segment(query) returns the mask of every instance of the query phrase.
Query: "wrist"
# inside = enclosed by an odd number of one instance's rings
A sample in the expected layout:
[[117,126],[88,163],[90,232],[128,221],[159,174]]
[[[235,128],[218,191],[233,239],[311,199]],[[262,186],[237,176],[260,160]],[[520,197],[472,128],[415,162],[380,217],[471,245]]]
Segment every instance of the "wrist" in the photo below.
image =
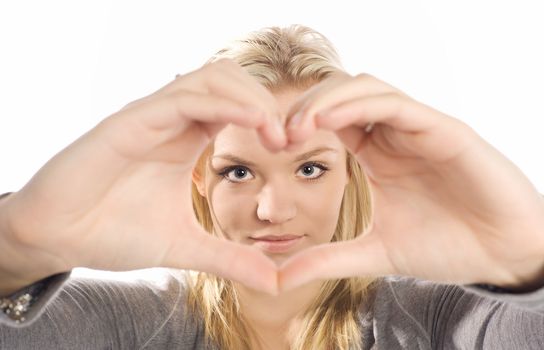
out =
[[34,304],[44,304],[58,288],[59,284],[66,280],[70,276],[70,272],[49,276],[32,284],[27,286],[8,296],[4,297],[0,296],[0,312],[19,325],[24,322],[29,322],[38,315],[40,311],[40,307],[36,308],[33,307]]
[[14,236],[13,235],[12,229],[8,219],[9,217],[7,203],[13,193],[14,192],[9,192],[0,194],[0,239],[2,240],[7,239]]
[[0,260],[0,297],[8,296],[20,290],[49,275],[48,273],[35,275],[40,270],[28,265],[35,260],[26,254],[22,254],[24,248],[17,242],[15,233],[10,218],[11,213],[9,203],[15,193],[12,192],[0,194],[0,245],[1,249]]
[[[8,221],[7,204],[8,198],[13,192],[8,192],[6,193],[0,194],[0,246],[2,246],[3,253],[2,256],[6,256],[8,251],[11,250],[10,238],[13,234]],[[6,296],[16,291],[24,286],[17,282],[12,273],[9,272],[8,262],[0,258],[0,296]]]
[[506,284],[496,285],[499,287],[510,291],[513,293],[525,293],[532,292],[544,287],[544,260],[537,269],[536,273],[532,274],[529,276],[519,279],[519,282],[510,284]]
[[544,287],[544,247],[540,249],[535,247],[532,254],[528,254],[523,258],[518,260],[518,264],[510,263],[506,271],[502,276],[502,279],[496,279],[484,282],[509,291],[513,293],[527,293],[535,291]]
[[16,272],[11,270],[10,266],[13,262],[10,255],[13,251],[13,234],[11,226],[9,223],[9,216],[7,203],[12,192],[0,194],[0,245],[3,251],[0,260],[0,296],[6,296],[11,294],[23,287],[25,282],[18,280]]

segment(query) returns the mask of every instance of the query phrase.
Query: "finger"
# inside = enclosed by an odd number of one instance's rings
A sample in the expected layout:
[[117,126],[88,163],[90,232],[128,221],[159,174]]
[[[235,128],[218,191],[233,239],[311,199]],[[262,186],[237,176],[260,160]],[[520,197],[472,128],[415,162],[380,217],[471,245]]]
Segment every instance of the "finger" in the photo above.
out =
[[278,287],[280,291],[290,290],[317,279],[335,279],[359,276],[378,276],[395,273],[390,263],[385,250],[380,241],[372,236],[372,234],[352,241],[336,242],[310,248],[301,252],[284,262],[280,268],[278,276]]
[[246,87],[248,94],[249,100],[243,102],[248,103],[255,100],[251,98],[251,94],[257,95],[259,104],[260,105],[269,107],[267,109],[273,116],[280,116],[280,110],[277,104],[277,102],[272,93],[266,88],[253,76],[248,73],[248,71],[232,60],[220,60],[216,62],[224,62],[228,69],[224,72],[229,75],[229,77],[238,81],[241,86]]
[[287,117],[291,118],[299,111],[304,110],[304,107],[307,107],[310,101],[316,101],[320,97],[328,92],[333,88],[341,83],[353,78],[352,76],[345,72],[341,71],[336,71],[338,72],[333,73],[321,82],[317,83],[305,91],[288,110]]
[[[180,239],[177,245],[172,247],[164,261],[164,266],[206,272],[228,279],[236,281],[254,289],[266,292],[273,295],[277,294],[277,268],[275,263],[260,251],[252,247],[217,238],[202,230],[198,233],[191,236],[196,237],[190,244],[187,238]],[[188,260],[188,251],[192,252]]]
[[[284,147],[286,139],[283,127],[278,127],[280,112],[274,97],[271,93],[244,69],[231,59],[221,59],[205,66],[198,70],[182,76],[177,77],[174,81],[157,91],[152,95],[163,95],[169,93],[174,93],[180,90],[215,95],[233,100],[248,106],[252,106],[257,110],[261,110],[266,116],[265,120],[258,130],[264,146],[274,152]],[[138,100],[132,103],[142,103]]]
[[261,106],[266,106],[272,112],[279,112],[272,94],[243,68],[234,61],[230,59],[223,58],[214,62],[206,64],[194,71],[184,74],[177,74],[173,80],[150,95],[155,95],[168,94],[180,90],[185,90],[202,93],[217,93],[221,96],[226,97],[230,97],[240,102],[248,104],[255,104],[256,107]]
[[315,118],[316,125],[321,128],[336,130],[344,128],[350,125],[356,125],[364,127],[371,123],[376,123],[387,124],[400,131],[411,132],[419,132],[424,131],[436,125],[439,121],[438,117],[445,117],[445,115],[429,107],[397,93],[387,93],[383,94],[361,97],[347,101],[328,110],[323,110],[318,113]]
[[[266,122],[266,116],[260,111],[251,106],[244,105],[226,98],[184,91],[178,91],[172,94],[157,96],[142,103],[126,109],[112,116],[113,120],[122,121],[124,128],[137,127],[139,131],[136,136],[144,138],[139,141],[142,146],[147,146],[145,136],[153,139],[153,146],[157,143],[162,143],[177,136],[193,122],[200,122],[205,128],[207,123],[213,127],[230,123],[248,128],[258,128]],[[143,130],[146,135],[141,135]],[[213,129],[217,132],[217,128]]]
[[229,98],[231,98],[244,104],[250,105],[263,110],[267,116],[267,122],[257,130],[261,139],[266,147],[275,151],[281,149],[286,142],[286,138],[283,127],[279,127],[280,115],[280,111],[276,101],[272,94],[242,67],[237,63],[230,59],[221,59],[211,64],[207,65],[202,68],[206,87],[210,93]]
[[[461,121],[403,95],[392,93],[355,99],[344,103],[328,111],[319,112],[316,118],[316,124],[321,128],[332,130],[336,130],[343,141],[354,154],[359,152],[373,132],[377,137],[373,140],[389,145],[395,145],[396,152],[408,155],[416,155],[432,161],[444,161],[458,154],[461,149],[468,147],[475,139],[473,130]],[[436,146],[442,144],[451,144],[456,146],[448,149]],[[369,125],[373,125],[374,130],[371,134],[364,131]],[[380,133],[376,133],[376,128],[381,128]],[[389,136],[384,136],[386,130]],[[360,133],[356,133],[357,128]]]
[[307,95],[290,109],[288,116],[289,123],[287,129],[287,134],[289,143],[298,143],[308,139],[315,131],[317,125],[313,122],[315,115],[320,111],[329,109],[348,100],[363,96],[369,96],[399,91],[397,89],[367,74],[361,74],[354,78],[346,75],[337,77],[333,81],[326,84]]
[[213,76],[208,73],[208,87],[210,92],[221,96],[231,98],[244,104],[261,108],[267,115],[266,122],[257,129],[258,134],[264,146],[268,149],[274,152],[278,151],[284,147],[287,142],[287,138],[285,134],[283,124],[281,124],[280,111],[276,101],[272,94],[252,76],[236,63],[230,60],[220,60],[215,63],[219,65],[219,69],[212,70]]

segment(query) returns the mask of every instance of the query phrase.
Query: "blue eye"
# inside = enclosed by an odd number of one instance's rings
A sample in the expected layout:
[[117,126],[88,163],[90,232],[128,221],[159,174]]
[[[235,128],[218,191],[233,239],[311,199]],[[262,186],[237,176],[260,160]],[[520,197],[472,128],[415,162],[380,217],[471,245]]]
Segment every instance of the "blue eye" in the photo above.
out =
[[[253,178],[251,171],[245,166],[236,165],[234,166],[226,167],[217,174],[231,183],[242,183]],[[299,172],[302,172],[302,177],[310,181],[316,180],[322,176],[325,172],[330,169],[322,164],[316,162],[304,163],[299,169]]]
[[228,167],[221,171],[219,174],[229,181],[232,182],[243,182],[239,180],[246,180],[248,174],[252,174],[251,173],[248,168],[240,166],[231,166],[233,167]]
[[[301,166],[300,170],[303,174],[306,179],[310,180],[315,180],[322,176],[329,169],[320,163],[313,162],[311,163],[307,163]],[[317,174],[318,175],[313,175],[316,173],[316,169],[318,169]]]

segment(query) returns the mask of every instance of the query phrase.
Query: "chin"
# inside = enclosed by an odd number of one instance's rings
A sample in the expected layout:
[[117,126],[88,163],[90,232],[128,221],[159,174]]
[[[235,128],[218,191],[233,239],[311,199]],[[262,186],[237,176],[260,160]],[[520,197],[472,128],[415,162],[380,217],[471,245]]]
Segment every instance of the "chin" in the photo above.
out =
[[278,267],[282,264],[293,255],[291,254],[284,254],[280,255],[274,254],[266,254],[269,258],[275,262]]

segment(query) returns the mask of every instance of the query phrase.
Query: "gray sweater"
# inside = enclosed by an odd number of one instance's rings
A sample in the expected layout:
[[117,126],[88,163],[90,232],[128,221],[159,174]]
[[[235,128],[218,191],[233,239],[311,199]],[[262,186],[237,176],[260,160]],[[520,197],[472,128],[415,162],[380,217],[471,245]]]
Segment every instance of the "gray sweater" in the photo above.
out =
[[[86,278],[60,274],[46,280],[40,298],[32,307],[25,322],[16,324],[4,315],[0,315],[0,349],[210,349],[214,348],[205,344],[202,323],[199,317],[185,312],[186,284],[183,270],[157,268],[148,270],[155,277],[136,280]],[[544,288],[529,293],[519,294],[498,293],[479,286],[465,286],[442,284],[410,278],[389,276],[380,279],[371,302],[360,310],[365,349],[544,349]]]

